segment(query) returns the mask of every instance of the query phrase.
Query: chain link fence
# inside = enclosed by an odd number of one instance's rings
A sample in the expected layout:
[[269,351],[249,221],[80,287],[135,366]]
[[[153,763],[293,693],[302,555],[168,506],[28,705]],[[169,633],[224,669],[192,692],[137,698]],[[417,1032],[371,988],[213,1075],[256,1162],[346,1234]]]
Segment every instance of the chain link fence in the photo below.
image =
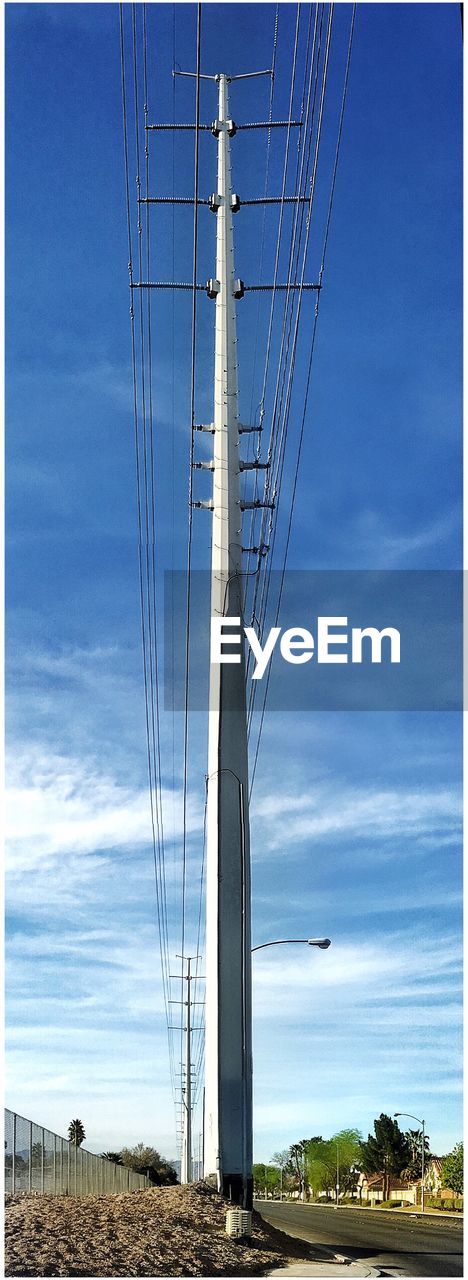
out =
[[148,1177],[90,1152],[11,1111],[5,1109],[5,1192],[35,1192],[62,1195],[106,1194],[141,1189],[150,1185]]

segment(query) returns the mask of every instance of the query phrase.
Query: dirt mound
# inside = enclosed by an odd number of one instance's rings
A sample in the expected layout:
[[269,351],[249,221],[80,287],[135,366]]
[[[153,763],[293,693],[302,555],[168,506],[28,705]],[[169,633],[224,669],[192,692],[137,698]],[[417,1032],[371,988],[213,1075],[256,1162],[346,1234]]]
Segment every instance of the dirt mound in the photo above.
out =
[[257,1214],[253,1214],[253,1233],[250,1242],[232,1240],[225,1232],[227,1203],[214,1191],[201,1182],[187,1187],[156,1188],[113,1195],[75,1197],[29,1194],[6,1196],[5,1231],[5,1276],[109,1276],[118,1277],[151,1276],[181,1277],[248,1276],[260,1275],[290,1260],[311,1256],[308,1250],[268,1225]]

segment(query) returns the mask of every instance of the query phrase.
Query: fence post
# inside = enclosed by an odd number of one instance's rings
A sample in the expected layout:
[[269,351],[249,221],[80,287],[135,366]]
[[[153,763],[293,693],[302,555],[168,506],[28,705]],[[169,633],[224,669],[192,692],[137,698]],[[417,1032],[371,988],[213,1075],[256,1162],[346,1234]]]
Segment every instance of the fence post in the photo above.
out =
[[67,1149],[67,1194],[70,1194],[70,1142],[68,1142]]
[[12,1150],[12,1192],[15,1193],[16,1174],[16,1170],[15,1166],[16,1160],[16,1124],[17,1118],[16,1113],[13,1113],[13,1127]]
[[61,1139],[61,1160],[60,1179],[61,1193],[63,1194],[64,1187],[63,1154],[63,1139]]
[[75,1156],[74,1163],[74,1191],[75,1197],[77,1194],[77,1146],[75,1142],[74,1147]]
[[32,1190],[32,1123],[33,1122],[29,1121],[29,1180],[29,1192],[33,1191]]
[[45,1131],[43,1127],[41,1130],[41,1193],[44,1194],[44,1153]]
[[53,1165],[54,1187],[54,1194],[57,1194],[56,1187],[56,1136],[54,1133],[54,1142]]

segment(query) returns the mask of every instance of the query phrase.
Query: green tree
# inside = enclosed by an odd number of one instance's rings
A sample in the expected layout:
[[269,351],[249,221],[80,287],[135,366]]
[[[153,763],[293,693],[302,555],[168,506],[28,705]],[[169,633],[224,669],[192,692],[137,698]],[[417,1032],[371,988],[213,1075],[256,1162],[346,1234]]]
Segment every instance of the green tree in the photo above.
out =
[[290,1164],[290,1157],[288,1149],[273,1154],[272,1163],[280,1170],[280,1186],[281,1194],[285,1189],[286,1191],[289,1180],[288,1176]]
[[176,1173],[172,1165],[160,1155],[157,1150],[140,1142],[132,1148],[124,1147],[120,1153],[120,1163],[140,1173],[148,1174],[150,1181],[155,1185],[174,1185],[178,1181]]
[[[405,1135],[411,1150],[411,1158],[409,1163],[403,1172],[408,1181],[413,1181],[422,1178],[422,1129],[416,1130],[408,1130]],[[426,1168],[431,1155],[428,1136],[425,1135],[424,1147]]]
[[336,1180],[336,1149],[329,1140],[325,1140],[321,1137],[314,1137],[307,1142],[305,1153],[305,1174],[308,1185],[311,1189],[315,1198],[319,1192],[331,1192]]
[[451,1189],[459,1195],[463,1195],[463,1142],[459,1142],[447,1156],[443,1161],[442,1170],[442,1180],[443,1186]]
[[253,1165],[253,1181],[254,1195],[259,1198],[263,1198],[266,1190],[266,1166],[263,1162],[258,1162]]
[[361,1147],[362,1135],[358,1129],[348,1128],[339,1131],[333,1135],[330,1141],[334,1149],[335,1157],[335,1165],[338,1169],[340,1190],[345,1193],[355,1191],[361,1162]]
[[101,1154],[101,1158],[105,1159],[111,1162],[122,1165],[121,1154],[122,1153],[118,1152],[107,1151],[102,1153]]
[[410,1163],[411,1159],[411,1147],[406,1135],[400,1129],[396,1120],[381,1112],[380,1117],[374,1121],[374,1135],[369,1134],[367,1141],[360,1143],[360,1156],[363,1169],[367,1173],[383,1173],[383,1197],[386,1201],[389,1196],[389,1181],[391,1175],[400,1176]]
[[258,1163],[253,1166],[253,1173],[254,1193],[259,1197],[266,1198],[270,1195],[274,1195],[279,1189],[280,1183],[280,1172],[279,1168],[271,1164]]
[[69,1141],[73,1143],[77,1147],[81,1146],[86,1137],[84,1127],[80,1119],[75,1119],[70,1122],[68,1130],[68,1135]]
[[309,1144],[323,1140],[320,1138],[314,1138],[310,1139],[303,1139],[291,1145],[289,1149],[289,1155],[293,1174],[297,1178],[297,1182],[299,1189],[300,1198],[304,1199],[306,1184],[306,1155]]

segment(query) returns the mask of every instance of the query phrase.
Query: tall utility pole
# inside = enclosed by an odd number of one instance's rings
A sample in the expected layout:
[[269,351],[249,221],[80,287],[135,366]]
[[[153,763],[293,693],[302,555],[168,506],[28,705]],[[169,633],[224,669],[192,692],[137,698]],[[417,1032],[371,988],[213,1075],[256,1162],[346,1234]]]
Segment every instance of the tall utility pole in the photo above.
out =
[[[180,1029],[185,1032],[185,1047],[184,1064],[181,1062],[182,1078],[182,1142],[181,1183],[186,1184],[192,1181],[192,1083],[191,1042],[192,1029],[191,1012],[194,1003],[204,1003],[200,1001],[193,1002],[191,992],[191,985],[193,978],[191,971],[191,960],[200,958],[196,956],[177,957],[187,961],[187,974],[171,975],[174,979],[179,979],[187,982],[187,997],[186,1001],[171,1000],[171,1003],[180,1004],[186,1009],[185,1021]],[[174,1031],[179,1028],[173,1026]]]
[[188,1184],[192,1179],[192,1113],[191,1072],[191,957],[187,957],[187,973],[186,977],[187,985],[186,1017],[185,1030],[185,1089],[183,1095],[183,1137],[181,1171],[181,1184]]
[[[218,1189],[233,1202],[250,1209],[252,1197],[252,1099],[250,869],[245,661],[243,651],[239,662],[210,665],[210,689],[207,804],[207,895],[205,1109],[204,1177],[216,1176]],[[239,477],[240,472],[236,318],[236,297],[243,291],[234,274],[230,137],[233,130],[228,101],[228,76],[218,75],[219,92],[218,117],[214,127],[218,140],[216,276],[211,288],[216,300],[211,617],[231,616],[240,620],[234,632],[239,633],[242,620],[242,519]]]
[[[194,467],[213,472],[213,496],[211,501],[193,501],[192,506],[212,511],[212,542],[211,617],[236,619],[233,634],[237,651],[230,661],[210,663],[210,694],[207,795],[207,894],[205,1082],[203,1158],[205,1177],[214,1179],[225,1197],[248,1210],[252,1204],[252,1089],[250,866],[245,658],[243,646],[242,510],[274,505],[274,500],[240,501],[240,471],[267,468],[268,463],[242,461],[239,456],[239,436],[262,428],[240,424],[238,410],[236,300],[244,295],[243,281],[235,279],[232,218],[242,202],[231,190],[230,139],[237,131],[229,112],[228,82],[272,74],[272,69],[233,76],[200,74],[198,38],[198,72],[174,70],[173,74],[214,81],[218,84],[218,116],[210,128],[218,143],[217,191],[207,200],[201,200],[216,214],[216,277],[207,281],[206,292],[216,303],[215,328],[215,382],[213,423],[196,428],[213,434],[213,460],[194,462]],[[195,278],[197,233],[194,222],[194,284],[135,280],[130,271],[130,290],[148,289],[205,289]],[[186,1092],[184,1110],[184,1167],[187,1178],[190,1172],[191,1112],[186,1102],[191,1090],[190,1071],[186,1069]],[[290,280],[285,284],[245,286],[249,289],[319,290],[321,285]],[[239,127],[261,129],[302,127],[302,120],[265,121]],[[145,130],[198,129],[199,88],[197,84],[197,122],[193,125],[146,123]],[[310,195],[283,196],[268,197],[267,204],[310,204]],[[139,196],[139,205],[168,203],[167,197]],[[196,131],[195,196],[198,200],[198,135]],[[185,197],[174,197],[169,203],[188,204]],[[266,197],[247,201],[254,205],[264,204]],[[268,547],[250,549],[264,555]]]

